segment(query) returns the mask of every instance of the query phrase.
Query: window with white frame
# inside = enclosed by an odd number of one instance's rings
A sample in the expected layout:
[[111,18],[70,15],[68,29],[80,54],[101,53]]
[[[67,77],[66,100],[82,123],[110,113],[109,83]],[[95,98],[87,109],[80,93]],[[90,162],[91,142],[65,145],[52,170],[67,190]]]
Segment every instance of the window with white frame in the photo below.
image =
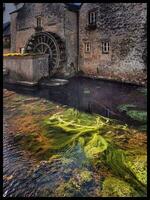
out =
[[91,51],[91,46],[90,42],[85,42],[85,52],[88,53]]
[[108,42],[105,41],[103,42],[102,43],[102,53],[104,54],[108,54],[109,52],[109,42],[107,41]]

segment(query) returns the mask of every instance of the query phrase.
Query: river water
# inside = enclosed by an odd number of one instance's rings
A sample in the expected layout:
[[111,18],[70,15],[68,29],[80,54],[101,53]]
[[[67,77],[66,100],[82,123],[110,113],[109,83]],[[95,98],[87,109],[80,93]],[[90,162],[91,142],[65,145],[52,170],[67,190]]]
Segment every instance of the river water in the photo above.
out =
[[[9,92],[13,92],[16,94],[26,97],[44,99],[59,105],[65,105],[76,108],[76,109],[90,113],[97,113],[102,115],[108,117],[120,120],[121,123],[126,123],[133,127],[137,127],[142,124],[127,116],[125,112],[120,112],[117,106],[124,104],[135,104],[139,110],[147,111],[147,100],[145,95],[141,91],[142,87],[125,84],[108,82],[106,81],[93,80],[84,78],[71,78],[69,83],[63,86],[44,87],[40,86],[32,90],[22,86],[4,84],[4,88]],[[5,109],[6,100],[4,97],[4,113],[3,128],[4,128],[3,135],[3,197],[11,197],[18,196],[16,197],[47,196],[61,196],[57,192],[56,188],[58,188],[60,183],[67,179],[68,173],[72,177],[74,172],[76,179],[81,168],[74,159],[68,165],[64,167],[61,160],[57,159],[50,164],[45,161],[38,161],[26,151],[22,149],[12,136],[12,131],[9,126],[8,119],[13,118],[14,113],[18,110],[17,106],[13,110]],[[99,196],[98,185],[101,178],[95,178],[89,185],[85,185],[75,192],[73,196]],[[88,165],[88,170],[95,176],[95,171]],[[66,168],[71,171],[65,172]]]

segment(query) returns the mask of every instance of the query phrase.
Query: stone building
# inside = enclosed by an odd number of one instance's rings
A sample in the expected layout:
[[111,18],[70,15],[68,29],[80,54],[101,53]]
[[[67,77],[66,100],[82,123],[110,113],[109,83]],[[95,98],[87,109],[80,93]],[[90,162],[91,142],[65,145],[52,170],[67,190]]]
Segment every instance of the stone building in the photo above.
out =
[[77,53],[77,7],[73,5],[61,3],[25,3],[23,7],[19,10],[15,11],[11,13],[11,34],[12,38],[11,43],[11,52],[18,52],[22,51],[29,52],[36,52],[49,54],[49,65],[50,69],[49,72],[50,76],[55,75],[60,76],[70,76],[74,75],[77,69],[77,60],[78,62]]
[[12,12],[16,10],[17,10],[22,7],[24,3],[3,3],[3,52],[5,53],[9,53],[11,51],[10,46],[11,46],[10,43],[11,39],[10,28],[10,12]]
[[79,38],[80,50],[79,67],[86,75],[91,76],[103,78],[110,79],[125,81],[135,83],[144,83],[146,78],[146,58],[147,40],[146,31],[147,7],[146,3],[83,3],[80,9],[79,24]]
[[146,65],[147,41],[147,3],[82,3],[81,6],[76,6],[72,4],[58,3],[25,3],[23,7],[11,13],[11,52],[18,52],[22,51],[29,52],[40,52],[49,54],[49,60],[50,76],[54,75],[62,77],[69,77],[75,75],[78,71],[85,76],[108,79],[128,82],[140,84],[145,84],[146,82],[147,69]]

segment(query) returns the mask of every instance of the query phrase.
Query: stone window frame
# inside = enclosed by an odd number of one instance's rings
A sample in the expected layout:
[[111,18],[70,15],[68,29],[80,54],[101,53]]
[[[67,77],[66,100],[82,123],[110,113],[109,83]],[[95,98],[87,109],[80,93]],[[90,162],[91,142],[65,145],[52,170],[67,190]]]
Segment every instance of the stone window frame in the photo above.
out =
[[87,16],[88,21],[87,24],[90,25],[96,25],[98,13],[98,8],[94,8],[90,10],[89,9]]
[[110,41],[109,40],[105,40],[101,42],[102,55],[103,54],[109,54],[110,50]]
[[84,52],[86,53],[90,53],[91,51],[91,42],[87,41],[85,42],[84,43]]

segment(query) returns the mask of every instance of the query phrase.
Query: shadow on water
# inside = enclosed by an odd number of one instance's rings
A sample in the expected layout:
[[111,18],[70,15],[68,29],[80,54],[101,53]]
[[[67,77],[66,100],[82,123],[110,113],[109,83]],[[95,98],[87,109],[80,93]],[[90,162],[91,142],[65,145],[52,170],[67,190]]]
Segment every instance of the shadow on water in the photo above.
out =
[[94,80],[87,78],[75,77],[70,79],[68,84],[61,86],[54,86],[50,87],[42,86],[32,89],[28,87],[16,85],[8,84],[4,83],[4,88],[15,91],[16,92],[25,95],[40,97],[60,104],[70,106],[68,107],[73,107],[81,111],[84,111],[90,113],[95,113],[100,114],[104,116],[120,120],[124,123],[128,123],[129,125],[138,126],[139,122],[129,118],[124,112],[120,112],[117,107],[123,104],[131,104],[135,105],[138,109],[146,111],[147,109],[147,98],[139,90],[141,87],[133,85],[113,82],[101,80]]

